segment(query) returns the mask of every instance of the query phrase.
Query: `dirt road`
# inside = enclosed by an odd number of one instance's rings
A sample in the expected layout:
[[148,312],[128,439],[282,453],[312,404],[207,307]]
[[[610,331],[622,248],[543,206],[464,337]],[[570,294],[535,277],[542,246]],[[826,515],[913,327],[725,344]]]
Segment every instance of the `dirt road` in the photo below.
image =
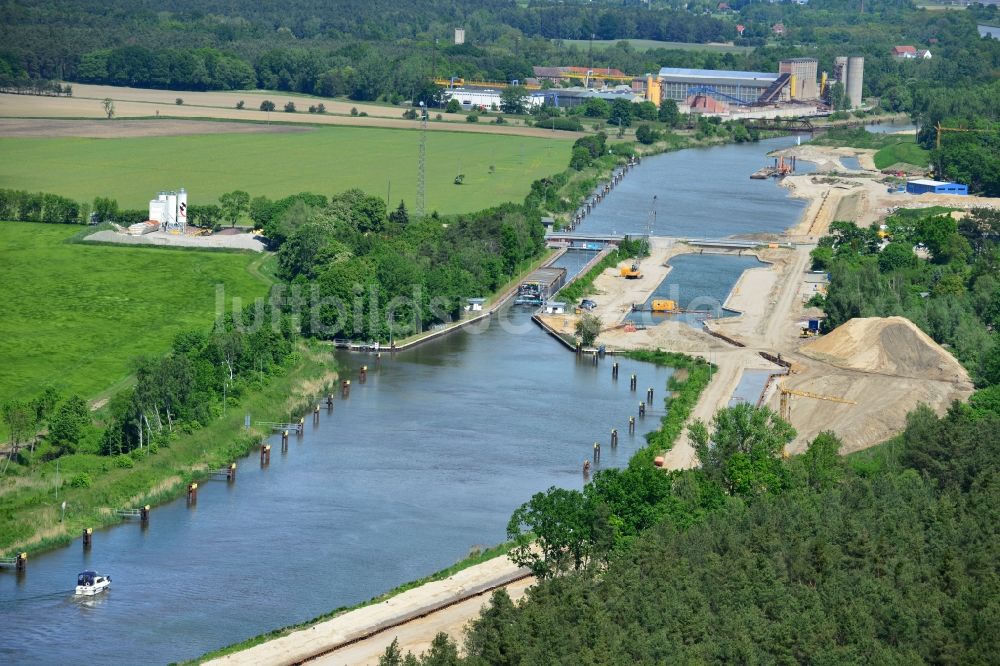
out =
[[[503,556],[463,570],[444,580],[427,583],[375,604],[363,607],[255,646],[208,662],[217,665],[248,665],[267,664],[271,666],[297,663],[324,657],[323,663],[367,663],[368,655],[378,655],[396,634],[402,633],[411,649],[424,649],[439,631],[461,631],[463,611],[466,622],[489,597],[489,591],[496,587],[524,582],[524,588],[513,587],[515,594],[521,594],[531,581],[528,570],[519,568]],[[338,649],[352,648],[353,658],[338,657]]]
[[[418,618],[395,629],[378,634],[306,663],[328,666],[374,665],[395,638],[402,653],[411,652],[417,655],[428,650],[434,637],[440,632],[446,633],[461,646],[464,636],[464,631],[469,622],[478,615],[489,602],[491,593],[484,593],[422,618]],[[525,595],[533,580],[525,579],[506,586],[507,593],[515,602]]]

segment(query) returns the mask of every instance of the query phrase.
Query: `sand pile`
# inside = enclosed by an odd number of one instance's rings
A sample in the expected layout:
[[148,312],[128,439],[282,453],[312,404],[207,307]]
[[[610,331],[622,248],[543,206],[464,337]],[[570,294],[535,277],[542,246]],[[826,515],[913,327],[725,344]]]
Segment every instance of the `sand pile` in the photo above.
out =
[[900,317],[882,318],[858,318],[850,320],[827,335],[802,346],[799,351],[807,356],[840,368],[900,377],[960,383],[970,382],[967,372],[950,354],[906,318]]

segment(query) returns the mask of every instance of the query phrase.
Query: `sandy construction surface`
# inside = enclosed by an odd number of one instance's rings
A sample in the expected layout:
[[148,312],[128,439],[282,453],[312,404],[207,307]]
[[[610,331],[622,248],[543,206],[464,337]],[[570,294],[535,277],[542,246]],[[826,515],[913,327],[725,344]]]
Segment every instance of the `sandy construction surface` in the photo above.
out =
[[[47,97],[23,95],[0,94],[0,117],[27,118],[101,119],[107,122],[102,101],[110,97],[115,103],[115,120],[134,118],[148,119],[149,124],[180,119],[214,119],[248,121],[259,123],[302,123],[407,129],[419,129],[420,122],[401,118],[405,107],[390,107],[260,91],[211,92],[168,91],[73,84],[73,97]],[[490,122],[468,123],[462,115],[442,114],[442,121],[436,121],[432,112],[428,130],[518,135],[573,140],[578,137],[578,133],[540,129],[519,124],[517,120],[500,126]],[[273,101],[278,109],[269,113],[258,110],[264,99]],[[325,104],[327,114],[307,113],[309,105]],[[297,113],[285,113],[282,109],[287,101],[295,102]],[[349,115],[352,108],[367,113],[367,117]],[[241,110],[234,107],[242,100],[247,108]],[[177,98],[183,99],[184,105],[175,104]]]
[[102,230],[86,237],[84,241],[114,243],[128,245],[144,245],[186,247],[209,249],[230,249],[249,250],[257,252],[263,252],[266,246],[261,239],[250,234],[242,234],[184,235],[174,234],[160,231],[138,236],[120,233],[110,230]]
[[[463,570],[444,580],[428,583],[390,598],[383,602],[363,607],[242,651],[206,663],[213,664],[279,665],[300,663],[326,652],[321,663],[334,664],[368,663],[371,656],[377,657],[398,633],[405,635],[407,649],[423,651],[437,633],[448,628],[458,634],[467,619],[489,600],[489,588],[524,582],[513,590],[520,595],[533,579],[525,578],[529,570],[518,568],[504,555]],[[340,657],[339,645],[355,656],[351,658]],[[393,626],[405,622],[405,626]]]

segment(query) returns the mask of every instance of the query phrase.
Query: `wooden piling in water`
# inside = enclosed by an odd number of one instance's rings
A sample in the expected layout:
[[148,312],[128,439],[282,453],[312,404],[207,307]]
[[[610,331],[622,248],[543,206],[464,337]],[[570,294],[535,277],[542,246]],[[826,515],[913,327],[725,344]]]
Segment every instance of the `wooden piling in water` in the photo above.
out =
[[313,413],[313,420],[314,424],[318,424],[320,415],[320,407],[321,406],[317,405],[316,406]]
[[630,390],[634,392],[637,388],[637,378],[635,374],[632,374],[630,378]]
[[612,368],[612,377],[613,381],[618,379],[619,369],[619,365],[617,361],[613,363]]
[[645,416],[646,408],[646,404],[644,401],[639,403],[639,414],[640,418]]
[[297,425],[296,431],[298,436],[301,437],[304,433],[304,417],[300,417],[300,419]]
[[653,402],[654,391],[653,387],[649,387],[647,391],[647,402],[651,407]]
[[20,574],[24,573],[26,569],[26,564],[28,556],[26,552],[21,552],[16,556],[15,561],[15,571]]
[[359,380],[362,384],[366,382],[368,368],[367,368],[366,364],[359,369]]
[[596,464],[600,462],[601,452],[601,447],[599,442],[594,442],[593,447],[593,453],[594,463]]
[[189,483],[187,490],[187,503],[190,505],[197,503],[197,497],[198,483]]
[[281,448],[282,452],[287,452],[288,448],[288,441],[289,435],[288,430],[283,430],[281,438]]
[[634,436],[635,432],[635,417],[630,415],[629,420],[629,434]]
[[144,525],[148,525],[150,513],[150,505],[145,505],[139,508],[140,518],[140,522]]
[[82,543],[84,550],[88,549],[92,546],[93,528],[87,528],[82,529]]
[[345,398],[349,397],[350,391],[350,387],[351,383],[350,380],[343,380],[341,388],[342,388],[342,397]]
[[613,448],[617,446],[618,442],[618,433],[617,429],[611,429],[611,445]]
[[231,463],[226,472],[226,476],[227,482],[232,483],[236,481],[237,466],[235,462]]
[[332,394],[328,394],[326,401],[326,406],[328,410],[328,411],[333,409],[334,401],[333,403],[333,398]]
[[260,463],[262,467],[268,465],[270,461],[270,445],[262,444],[260,448]]

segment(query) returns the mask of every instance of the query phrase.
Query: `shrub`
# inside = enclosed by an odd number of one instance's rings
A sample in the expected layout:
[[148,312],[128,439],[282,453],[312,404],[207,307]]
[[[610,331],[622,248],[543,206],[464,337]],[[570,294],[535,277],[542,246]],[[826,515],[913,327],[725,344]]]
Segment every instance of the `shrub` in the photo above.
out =
[[296,113],[296,108],[294,102],[288,101],[284,106],[284,112],[289,113]]
[[184,100],[181,98],[176,98],[175,100],[175,104],[178,105],[182,105],[184,104]]
[[129,469],[134,466],[134,462],[133,458],[126,454],[122,454],[114,457],[113,461],[115,466],[119,468],[125,469]]
[[324,104],[323,103],[319,103],[316,108],[317,109],[317,113],[322,114],[326,112],[326,109]]
[[270,100],[265,100],[261,102],[260,107],[259,107],[261,111],[275,111],[275,104]]
[[245,108],[245,104],[244,100],[240,100],[236,105],[236,109],[237,109],[241,110]]
[[92,482],[92,478],[88,473],[81,472],[73,477],[69,484],[75,488],[87,488],[91,486]]
[[479,118],[478,114],[472,113],[470,113],[470,114],[466,116],[466,121],[471,123],[478,122]]
[[352,107],[350,111],[350,115],[353,116],[357,116],[360,114],[359,113],[356,107]]
[[453,98],[448,101],[445,110],[448,113],[456,113],[461,110],[461,106],[458,100]]

